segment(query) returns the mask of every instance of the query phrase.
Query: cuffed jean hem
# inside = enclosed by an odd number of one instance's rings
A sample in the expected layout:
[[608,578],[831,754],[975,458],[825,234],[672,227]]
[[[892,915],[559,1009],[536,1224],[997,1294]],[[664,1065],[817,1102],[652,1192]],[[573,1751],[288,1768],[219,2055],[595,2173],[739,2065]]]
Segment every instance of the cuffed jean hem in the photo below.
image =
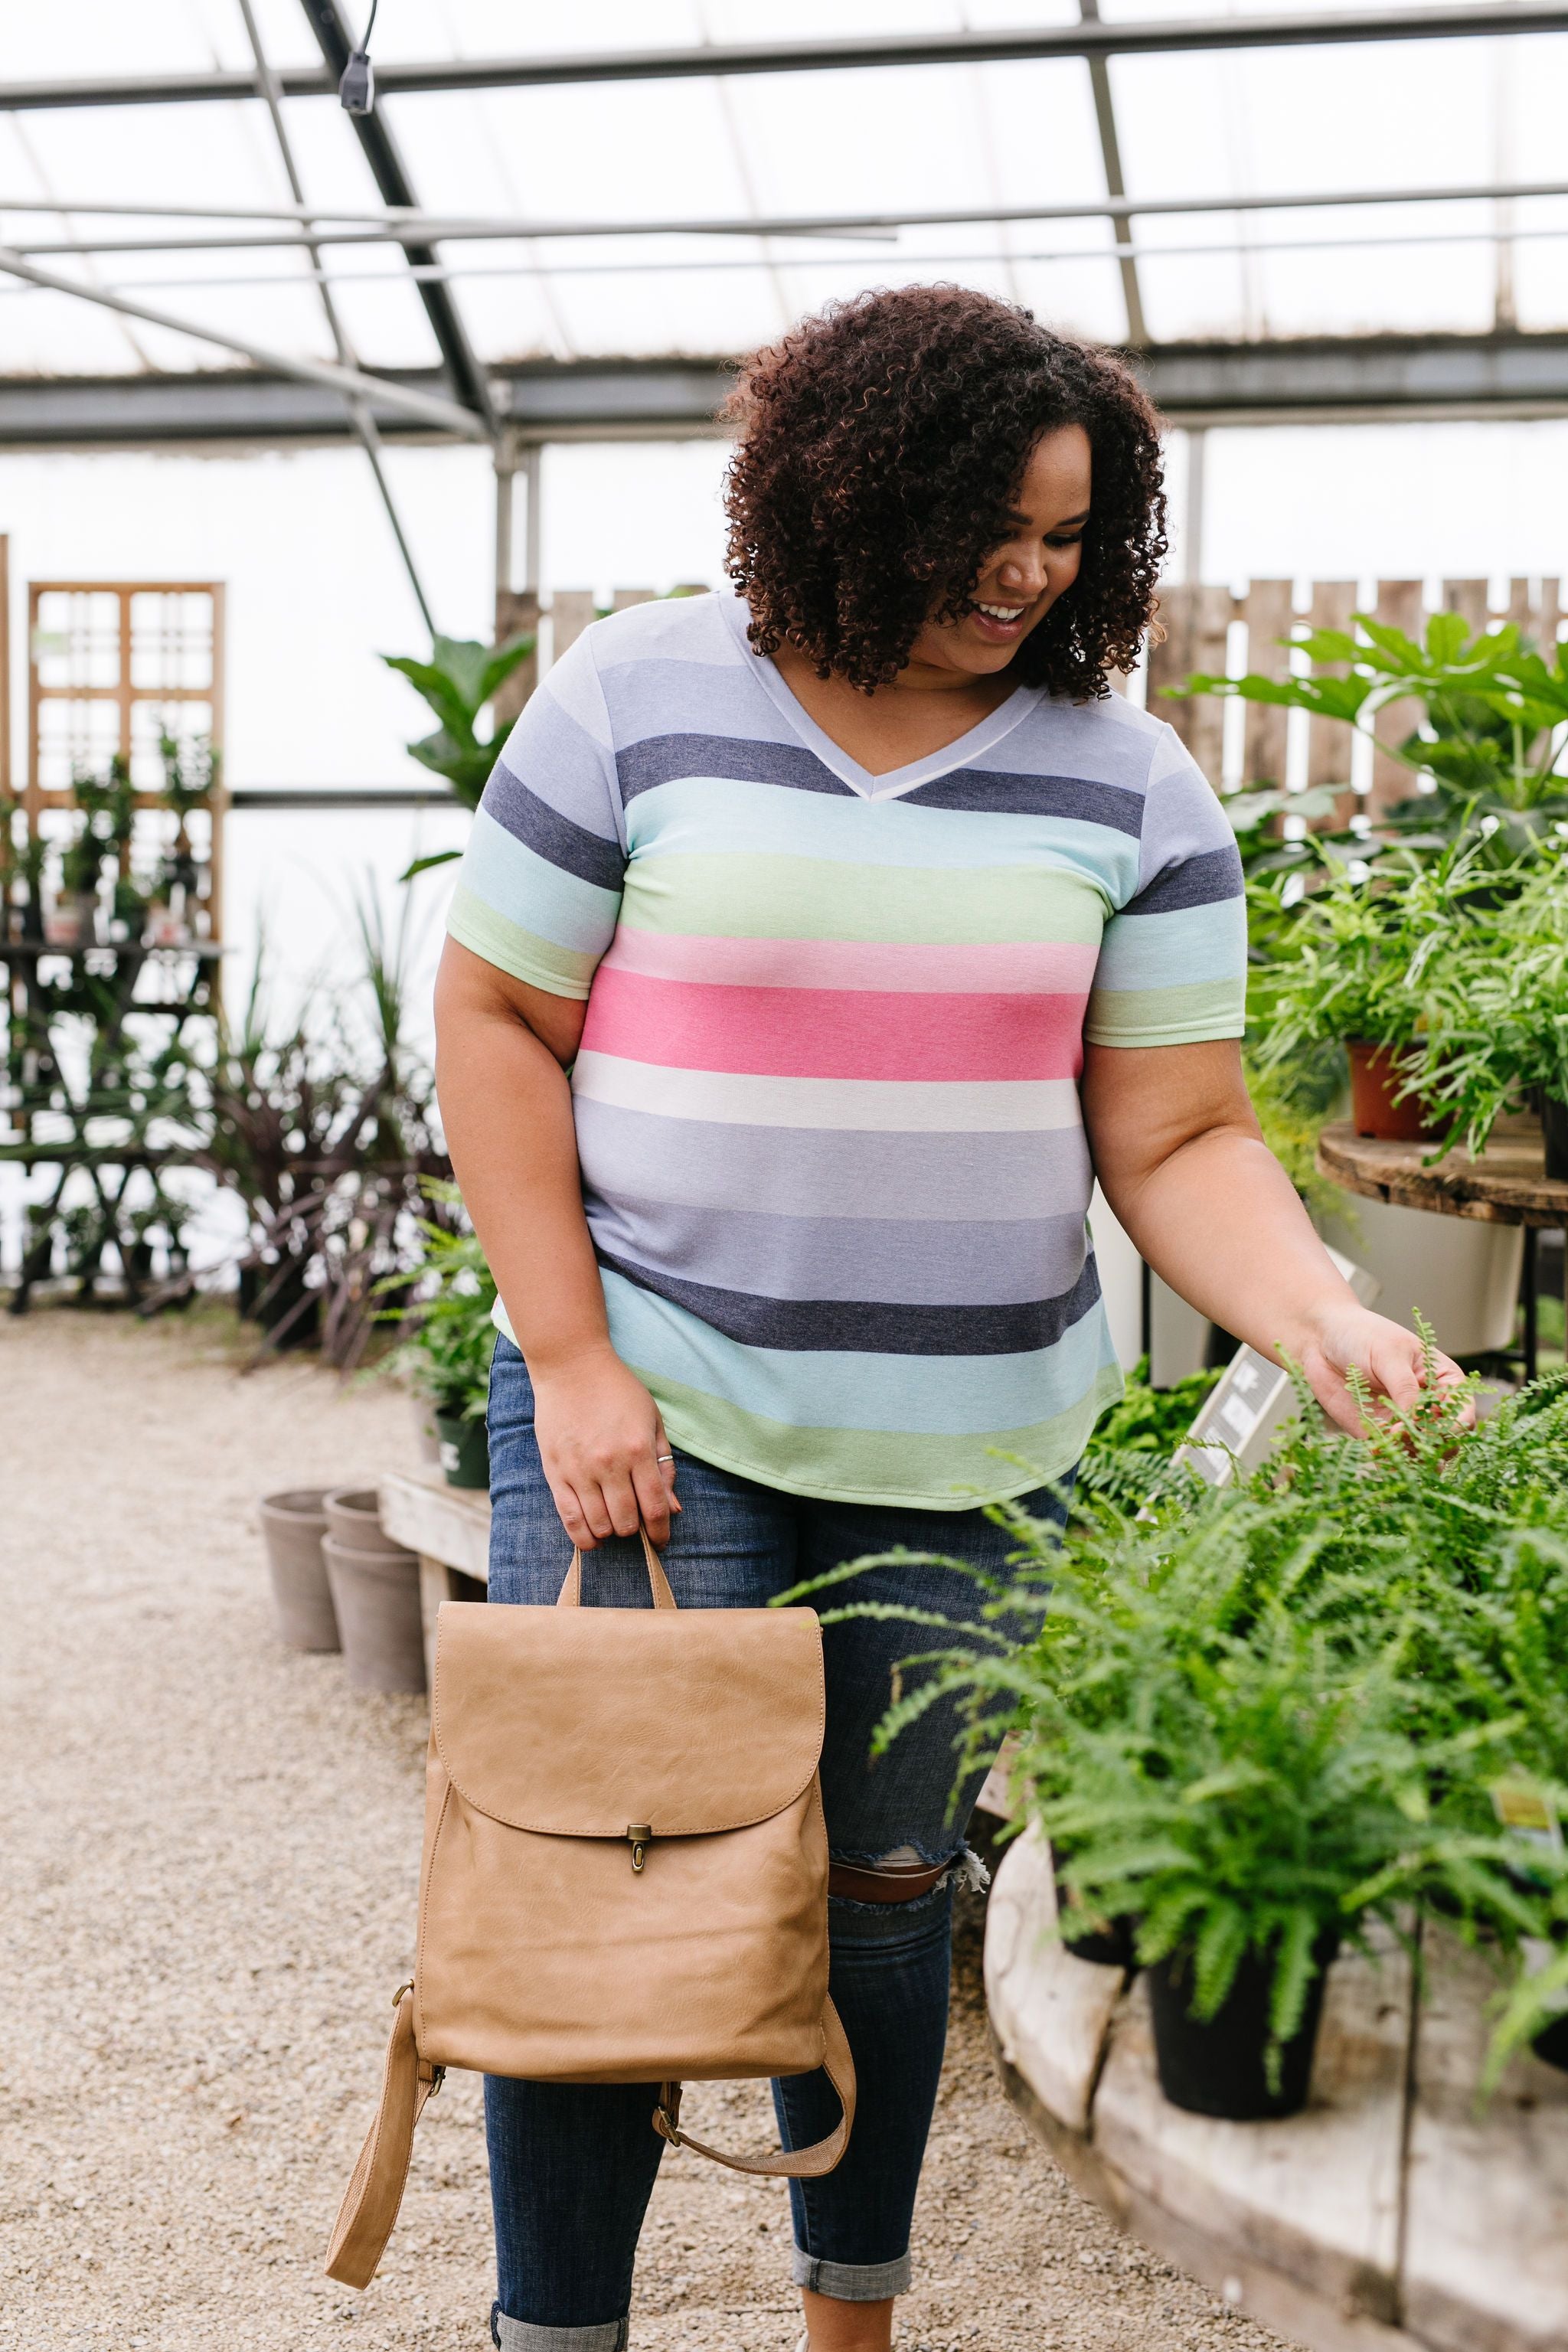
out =
[[627,2352],[629,2322],[626,2319],[584,2326],[553,2327],[518,2321],[500,2312],[498,2306],[491,2311],[491,2337],[501,2352]]
[[792,2248],[792,2281],[795,2285],[832,2298],[854,2302],[879,2301],[908,2292],[912,2282],[911,2258],[908,2252],[895,2260],[877,2264],[853,2265],[813,2257],[797,2245]]

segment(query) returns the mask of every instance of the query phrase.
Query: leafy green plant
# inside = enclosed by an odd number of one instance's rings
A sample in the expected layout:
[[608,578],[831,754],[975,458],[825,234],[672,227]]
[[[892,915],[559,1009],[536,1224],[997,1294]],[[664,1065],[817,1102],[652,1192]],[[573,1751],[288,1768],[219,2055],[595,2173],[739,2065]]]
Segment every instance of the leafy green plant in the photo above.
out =
[[[1199,673],[1167,692],[1177,695],[1205,694],[1302,710],[1346,725],[1344,785],[1350,785],[1352,730],[1369,736],[1384,707],[1411,698],[1422,707],[1422,724],[1402,740],[1380,745],[1419,780],[1418,789],[1383,819],[1392,833],[1416,850],[1437,850],[1458,840],[1487,838],[1492,861],[1505,864],[1568,819],[1568,778],[1562,730],[1568,719],[1568,651],[1552,648],[1550,659],[1536,652],[1511,624],[1473,635],[1462,617],[1449,613],[1430,616],[1421,641],[1359,613],[1354,632],[1307,631],[1293,641],[1314,666],[1312,673],[1277,680],[1252,673],[1237,680]],[[1308,818],[1328,811],[1306,806],[1310,795],[1286,795],[1253,821],[1285,811]]]
[[183,742],[165,730],[160,736],[158,748],[163,772],[163,797],[164,805],[178,816],[182,828],[188,814],[208,805],[221,778],[221,754],[207,737],[198,737]]
[[489,1369],[497,1334],[492,1316],[498,1292],[477,1236],[463,1219],[460,1194],[454,1183],[427,1180],[423,1188],[427,1199],[445,1209],[454,1221],[449,1226],[419,1220],[424,1252],[413,1300],[391,1311],[408,1328],[408,1336],[377,1369],[400,1374],[443,1418],[475,1419],[483,1416],[488,1401]]
[[65,844],[60,853],[60,877],[62,891],[85,898],[93,896],[97,891],[105,856],[105,845],[93,832],[89,823],[83,822]]
[[1568,849],[1552,841],[1516,870],[1525,875],[1521,887],[1493,901],[1482,901],[1452,932],[1432,966],[1426,1009],[1427,1026],[1416,1083],[1428,1104],[1449,1122],[1448,1140],[1461,1137],[1472,1155],[1482,1150],[1499,1116],[1526,1108],[1536,1092],[1568,1104]]
[[426,1180],[449,1177],[451,1166],[439,1135],[432,1075],[405,1037],[412,932],[407,901],[389,935],[373,901],[362,898],[355,912],[363,958],[358,986],[353,992],[313,986],[291,1011],[278,1011],[261,943],[239,1017],[223,1021],[215,1056],[203,1060],[184,1044],[160,1061],[156,1074],[176,1097],[182,1155],[237,1194],[247,1211],[248,1239],[238,1263],[258,1274],[258,1309],[292,1299],[265,1344],[280,1345],[320,1292],[322,1351],[345,1370],[361,1360],[375,1330],[377,1286],[388,1276],[406,1279],[418,1259],[414,1223],[421,1212],[441,1220],[421,1188]]
[[[477,730],[481,713],[503,683],[534,650],[535,636],[526,634],[488,647],[476,641],[460,641],[437,635],[429,660],[384,655],[384,661],[408,679],[428,705],[438,723],[435,732],[407,746],[410,756],[446,780],[464,807],[477,809],[500,748],[492,730],[481,738]],[[446,850],[413,862],[404,878],[451,860],[460,853]]]
[[1123,1397],[1100,1418],[1078,1466],[1074,1496],[1104,1496],[1133,1509],[1164,1488],[1171,1457],[1184,1440],[1202,1405],[1222,1375],[1220,1370],[1200,1370],[1163,1390],[1149,1384],[1149,1359],[1143,1356],[1126,1377]]
[[[1100,1496],[1058,1553],[1054,1531],[1009,1504],[992,1513],[1016,1540],[1005,1578],[970,1575],[983,1591],[980,1631],[910,1612],[912,1621],[958,1639],[906,1661],[902,1695],[878,1728],[877,1754],[945,1693],[961,1703],[960,1776],[988,1760],[1009,1721],[1017,1733],[1018,1820],[1037,1820],[1052,1841],[1065,1888],[1093,1916],[1132,1920],[1140,1961],[1189,1955],[1198,2014],[1217,2012],[1247,1951],[1269,1965],[1275,2048],[1298,2023],[1324,1930],[1357,1937],[1373,1916],[1402,1932],[1405,1906],[1430,1901],[1513,1982],[1492,2061],[1552,2011],[1558,1975],[1530,1973],[1530,1944],[1568,1932],[1568,1884],[1560,1846],[1528,1845],[1498,1817],[1499,1787],[1521,1780],[1557,1818],[1568,1800],[1568,1376],[1540,1382],[1469,1427],[1466,1393],[1428,1389],[1414,1412],[1373,1418],[1355,1440],[1305,1412],[1266,1468],[1218,1490],[1177,1478],[1133,1511]],[[852,1563],[803,1591],[846,1583],[874,1561]],[[853,1598],[823,1618],[859,1613]]]
[[[1498,896],[1499,876],[1483,863],[1477,845],[1460,843],[1428,862],[1403,849],[1371,867],[1338,867],[1295,908],[1289,926],[1274,933],[1271,953],[1250,968],[1248,1017],[1258,1037],[1256,1066],[1265,1073],[1322,1044],[1362,1040],[1386,1048],[1405,1049],[1425,1031],[1436,1028],[1441,971],[1460,928]],[[1250,895],[1268,919],[1278,907],[1272,885],[1253,885]]]

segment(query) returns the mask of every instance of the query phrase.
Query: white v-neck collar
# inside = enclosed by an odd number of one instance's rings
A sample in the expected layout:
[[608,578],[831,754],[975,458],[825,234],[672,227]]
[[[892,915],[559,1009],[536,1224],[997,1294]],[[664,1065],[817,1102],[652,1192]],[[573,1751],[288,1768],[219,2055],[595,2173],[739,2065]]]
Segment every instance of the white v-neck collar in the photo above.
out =
[[994,712],[949,743],[924,757],[879,775],[865,769],[817,724],[797,698],[771,657],[756,654],[747,639],[748,608],[741,595],[720,595],[725,619],[757,679],[791,728],[824,764],[857,795],[870,802],[894,799],[971,762],[1000,742],[1041,699],[1045,689],[1020,685]]

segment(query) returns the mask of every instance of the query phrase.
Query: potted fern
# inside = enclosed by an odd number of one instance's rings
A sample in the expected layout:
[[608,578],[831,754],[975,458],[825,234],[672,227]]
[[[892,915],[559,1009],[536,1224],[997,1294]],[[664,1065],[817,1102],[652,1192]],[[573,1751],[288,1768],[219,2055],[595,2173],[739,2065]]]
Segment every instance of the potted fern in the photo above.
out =
[[[1441,1053],[1447,1038],[1440,982],[1457,940],[1496,898],[1498,878],[1473,846],[1450,848],[1430,863],[1407,851],[1390,852],[1375,867],[1329,860],[1323,885],[1299,902],[1289,923],[1273,927],[1271,953],[1252,973],[1249,1014],[1258,1032],[1258,1063],[1266,1073],[1331,1040],[1343,1043],[1350,1060],[1352,1122],[1361,1135],[1393,1140],[1426,1140],[1433,1130],[1426,1100],[1433,1052]],[[1272,915],[1277,890],[1255,884],[1254,897],[1267,896]]]
[[1561,1840],[1521,1832],[1509,1791],[1527,1790],[1534,1819],[1555,1823],[1568,1805],[1568,1705],[1560,1664],[1568,1643],[1568,1377],[1559,1375],[1468,1425],[1466,1396],[1429,1392],[1415,1413],[1368,1419],[1361,1440],[1327,1430],[1310,1402],[1266,1469],[1215,1490],[1172,1467],[1129,1509],[1099,1494],[1058,1554],[1052,1531],[1009,1505],[995,1513],[1016,1538],[1007,1583],[984,1582],[984,1629],[908,1662],[902,1693],[877,1734],[878,1752],[945,1692],[962,1710],[961,1775],[989,1758],[1009,1722],[1016,1732],[1016,1828],[1032,1820],[1052,1842],[1067,1922],[1122,1924],[1148,1981],[1162,2084],[1178,2105],[1242,2119],[1288,2114],[1306,2098],[1326,1972],[1342,1941],[1363,1942],[1374,1919],[1401,1935],[1422,1904],[1492,1959],[1506,2008],[1494,2042],[1493,2068],[1515,2042],[1553,2032],[1568,1997],[1568,1877]]
[[1448,941],[1433,972],[1433,1031],[1425,1043],[1415,1083],[1473,1155],[1482,1150],[1500,1114],[1536,1107],[1542,1115],[1547,1177],[1568,1181],[1568,851],[1554,840],[1514,869],[1523,878],[1517,888],[1484,905]]

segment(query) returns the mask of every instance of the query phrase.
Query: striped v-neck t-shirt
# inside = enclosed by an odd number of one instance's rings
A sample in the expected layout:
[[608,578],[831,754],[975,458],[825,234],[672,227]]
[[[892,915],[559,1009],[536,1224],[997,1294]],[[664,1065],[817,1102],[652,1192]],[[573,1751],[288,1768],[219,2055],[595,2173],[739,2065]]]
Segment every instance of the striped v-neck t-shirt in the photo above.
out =
[[1078,1093],[1084,1043],[1141,1048],[1238,1036],[1243,1025],[1245,928],[1240,861],[1218,801],[1168,726],[1117,697],[1078,706],[1024,687],[953,744],[889,774],[871,776],[814,724],[774,666],[748,646],[745,606],[729,593],[646,604],[593,625],[545,677],[509,738],[478,811],[448,918],[452,937],[506,973],[587,1006],[571,1082],[586,1216],[602,1275],[612,1344],[656,1397],[675,1445],[775,1489],[829,1499],[958,1508],[1020,1493],[1068,1469],[1120,1384],[1086,1221],[1092,1175]]

